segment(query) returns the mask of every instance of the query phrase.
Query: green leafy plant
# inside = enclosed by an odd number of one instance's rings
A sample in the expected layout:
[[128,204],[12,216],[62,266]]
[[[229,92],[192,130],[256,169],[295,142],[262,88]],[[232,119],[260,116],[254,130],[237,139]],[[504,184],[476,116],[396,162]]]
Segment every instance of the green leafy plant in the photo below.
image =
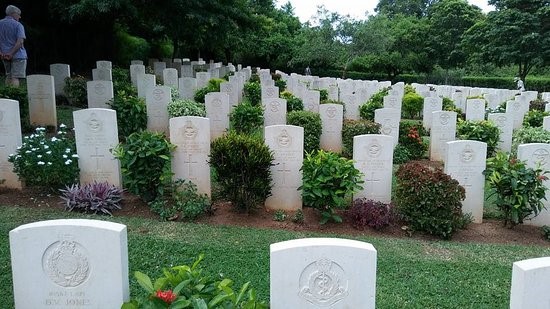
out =
[[484,142],[487,144],[487,156],[489,157],[493,156],[496,152],[496,148],[500,140],[500,130],[493,122],[485,120],[477,121],[469,120],[467,121],[459,120],[457,124],[457,137],[461,140],[474,140]]
[[304,223],[305,217],[304,219],[304,214],[302,209],[298,209],[291,218],[291,221],[295,223],[300,224]]
[[79,177],[78,156],[76,153],[76,145],[74,139],[69,137],[67,133],[67,127],[61,124],[57,133],[51,137],[46,136],[46,129],[41,127],[35,129],[35,133],[24,137],[22,144],[17,150],[15,154],[10,154],[8,161],[14,164],[13,170],[25,184],[27,186],[31,186],[48,187],[54,189],[60,188],[78,182]]
[[144,99],[127,93],[121,90],[112,100],[107,103],[112,109],[116,111],[117,117],[117,123],[119,135],[124,139],[134,133],[142,131],[147,128],[147,113]]
[[205,103],[205,98],[206,94],[213,92],[219,92],[221,83],[225,82],[225,79],[220,79],[214,78],[209,80],[206,86],[197,90],[194,95],[194,101],[200,103]]
[[113,150],[114,156],[120,160],[124,186],[129,192],[139,195],[143,200],[148,202],[154,200],[158,195],[162,195],[163,185],[167,180],[171,179],[170,163],[171,151],[176,147],[166,140],[164,134],[146,131],[133,133],[126,139],[125,143],[118,144]]
[[535,110],[543,112],[545,111],[545,106],[547,102],[540,98],[537,98],[529,103],[529,109],[530,111]]
[[279,88],[279,94],[285,91],[287,85],[286,81],[282,80],[279,75],[279,78],[274,80],[275,86]]
[[187,116],[191,116],[206,117],[206,112],[205,105],[194,101],[189,99],[178,99],[180,98],[170,101],[167,107],[169,116],[172,118],[174,117]]
[[320,102],[322,103],[327,102],[328,98],[328,90],[326,89],[321,89],[319,90],[320,94]]
[[286,214],[284,210],[276,210],[273,216],[273,219],[274,221],[283,222],[285,221],[288,215]]
[[550,241],[550,226],[545,225],[541,227],[541,229],[543,236],[545,240]]
[[527,167],[526,163],[515,158],[505,153],[499,152],[496,156],[487,160],[487,165],[484,174],[486,175],[487,183],[491,191],[487,197],[496,196],[495,204],[499,210],[503,213],[504,225],[511,227],[522,223],[526,218],[533,217],[539,214],[544,207],[543,200],[546,200],[546,188],[543,181],[547,179],[546,172],[539,168],[534,169]]
[[245,97],[252,106],[256,106],[260,105],[261,101],[261,85],[257,82],[248,82],[244,84],[244,95]]
[[286,100],[287,102],[287,113],[294,111],[300,111],[304,109],[303,102],[301,99],[293,95],[291,92],[287,91],[283,91],[280,95],[281,98]]
[[74,184],[63,189],[60,188],[62,203],[67,211],[77,210],[86,212],[101,213],[111,215],[113,210],[121,209],[122,194],[123,190],[106,182],[94,182],[89,184],[83,185]]
[[419,95],[413,92],[404,95],[402,105],[402,114],[410,119],[415,119],[419,118],[423,108],[424,98]]
[[374,122],[369,120],[344,120],[342,131],[342,145],[343,143],[342,155],[350,159],[353,155],[353,140],[354,136],[366,134],[380,134],[380,124]]
[[550,132],[540,127],[535,128],[531,127],[525,127],[516,130],[515,129],[513,133],[511,154],[516,156],[518,146],[522,144],[531,143],[550,143]]
[[272,177],[270,169],[273,159],[273,155],[269,148],[261,138],[247,135],[231,132],[227,135],[219,138],[212,142],[211,146],[210,165],[215,168],[222,195],[227,197],[238,210],[249,212],[265,201],[271,192],[271,183]]
[[342,218],[336,214],[335,209],[345,209],[348,205],[348,201],[354,193],[362,189],[361,183],[365,182],[361,179],[362,174],[353,166],[353,161],[339,156],[333,153],[320,150],[306,155],[301,169],[303,182],[299,189],[302,190],[302,195],[304,206],[313,207],[321,212],[322,218],[320,223],[324,224],[331,220],[335,222],[342,222]]
[[463,226],[464,222],[461,207],[461,202],[465,197],[465,191],[463,187],[459,185],[458,181],[453,179],[439,168],[429,166],[417,161],[413,161],[400,166],[396,173],[397,184],[395,194],[398,213],[402,216],[412,230],[421,231],[446,239],[450,239],[455,231]]
[[181,179],[174,181],[168,180],[162,192],[154,200],[149,203],[151,210],[159,215],[164,220],[174,220],[181,218],[191,220],[195,220],[205,213],[211,212],[211,204],[207,195],[198,193],[197,187],[192,181]]
[[201,254],[191,266],[181,265],[163,269],[163,276],[153,281],[144,273],[137,271],[133,274],[138,283],[145,291],[148,296],[133,298],[122,305],[121,309],[162,309],[166,308],[175,309],[193,308],[232,309],[265,309],[269,307],[264,303],[259,301],[254,290],[250,285],[250,281],[246,283],[239,289],[235,289],[233,280],[221,277],[217,279],[212,278],[204,274],[204,271],[200,264],[205,256]]
[[419,132],[424,130],[421,125],[418,126],[408,126],[408,131],[404,132],[400,129],[400,133],[397,147],[394,150],[394,163],[401,164],[413,160],[417,160],[421,159],[425,156],[428,149],[428,145],[422,138]]
[[537,110],[530,110],[524,115],[523,124],[524,127],[542,127],[543,125],[543,120],[545,116],[550,116],[550,112],[548,112]]
[[384,88],[379,91],[372,96],[367,102],[359,107],[360,115],[361,118],[367,120],[374,121],[375,111],[376,109],[383,108],[383,98],[388,94],[389,90],[388,88]]
[[353,206],[348,210],[347,214],[351,221],[353,226],[358,229],[363,229],[368,226],[378,230],[390,225],[394,218],[393,209],[393,204],[370,200],[364,198],[353,200]]
[[245,101],[238,105],[231,111],[230,115],[230,119],[231,129],[238,133],[250,134],[260,130],[263,126],[264,119],[262,107],[258,105],[254,106],[249,103]]
[[294,111],[287,114],[287,124],[291,125],[300,126],[304,128],[304,153],[311,152],[319,149],[320,145],[320,138],[322,131],[322,127],[320,115],[316,113],[309,111]]
[[8,86],[0,85],[0,98],[9,99],[15,100],[19,102],[19,111],[21,123],[21,128],[23,132],[31,132],[32,128],[29,121],[29,106],[27,94],[27,89],[24,87],[12,87]]
[[70,105],[77,107],[85,108],[88,106],[87,101],[87,81],[88,81],[85,77],[78,75],[71,77],[67,77],[65,80],[64,92]]

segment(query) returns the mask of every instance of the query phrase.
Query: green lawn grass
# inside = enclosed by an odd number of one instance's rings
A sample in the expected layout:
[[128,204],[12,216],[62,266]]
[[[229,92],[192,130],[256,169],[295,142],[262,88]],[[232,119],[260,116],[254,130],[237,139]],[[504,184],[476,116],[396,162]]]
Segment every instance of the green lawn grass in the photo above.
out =
[[[250,280],[262,300],[269,300],[269,244],[276,242],[305,237],[343,237],[372,243],[378,252],[377,279],[377,308],[508,308],[512,266],[513,261],[550,255],[550,248],[537,246],[526,246],[491,244],[469,244],[444,241],[429,241],[362,236],[358,237],[236,227],[225,227],[186,223],[162,222],[140,218],[112,217],[79,214],[60,210],[19,208],[0,205],[0,261],[0,286],[5,292],[1,308],[13,308],[13,298],[8,238],[8,232],[19,225],[36,221],[63,218],[83,218],[113,221],[128,225],[129,257],[130,272],[140,270],[154,277],[159,276],[162,268],[167,266],[191,263],[200,253],[205,253],[206,258],[203,264],[208,273],[214,275],[221,274],[236,281],[237,286]],[[130,294],[135,295],[141,291],[132,277]]]

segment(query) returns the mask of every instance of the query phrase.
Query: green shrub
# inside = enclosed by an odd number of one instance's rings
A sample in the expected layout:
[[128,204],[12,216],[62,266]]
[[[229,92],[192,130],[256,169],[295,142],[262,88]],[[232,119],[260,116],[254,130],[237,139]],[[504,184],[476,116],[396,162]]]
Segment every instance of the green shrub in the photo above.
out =
[[273,159],[273,155],[268,146],[267,147],[261,138],[231,132],[227,135],[219,138],[213,141],[211,146],[210,165],[216,169],[218,177],[218,183],[221,187],[222,195],[227,197],[238,210],[249,212],[265,201],[270,194],[271,190],[271,181],[272,177],[270,169]]
[[261,101],[261,86],[259,83],[255,82],[246,82],[244,86],[244,95],[245,97],[249,102],[252,106],[256,106],[260,105]]
[[29,106],[28,102],[27,91],[25,87],[13,87],[0,85],[0,98],[15,100],[19,102],[19,109],[21,124],[21,128],[23,132],[27,132],[31,131],[31,128],[29,120]]
[[131,82],[129,69],[125,69],[117,67],[113,67],[112,71],[113,87],[115,94],[117,95],[122,92],[133,95],[133,96],[137,96],[137,88],[133,86],[132,82]]
[[533,143],[550,143],[550,131],[545,130],[541,127],[534,128],[530,127],[525,127],[514,131],[513,133],[511,154],[517,154],[517,149],[520,144]]
[[344,120],[343,124],[342,133],[342,145],[343,143],[342,155],[349,158],[353,157],[353,140],[354,136],[366,134],[380,134],[380,124],[367,120]]
[[298,209],[294,214],[291,219],[292,222],[295,223],[300,224],[304,223],[305,217],[304,219],[304,214],[302,210],[303,209]]
[[327,101],[328,99],[328,90],[324,89],[321,89],[319,90],[320,94],[320,102],[323,103]]
[[207,195],[198,193],[197,187],[192,181],[181,179],[174,181],[168,181],[163,190],[155,199],[149,203],[151,210],[159,215],[164,220],[174,220],[181,218],[191,220],[195,220],[207,212],[211,212],[211,205]]
[[361,118],[367,120],[374,121],[375,111],[376,109],[383,108],[383,99],[388,93],[388,88],[384,88],[376,93],[364,104],[359,107],[360,115]]
[[162,194],[164,183],[170,180],[172,175],[170,163],[171,151],[176,147],[166,140],[163,134],[155,133],[147,131],[133,133],[126,139],[125,143],[118,144],[113,150],[114,156],[120,160],[121,170],[123,178],[124,187],[130,192],[140,196],[144,201],[148,202],[154,200],[157,196]]
[[113,41],[115,45],[115,59],[117,63],[125,65],[129,65],[131,60],[140,59],[147,59],[150,54],[151,49],[149,44],[146,39],[128,34],[128,29],[116,23],[115,26],[115,38]]
[[46,129],[41,127],[36,128],[35,133],[24,137],[21,146],[17,149],[15,154],[11,154],[8,158],[9,162],[13,163],[13,172],[17,174],[20,180],[24,182],[26,186],[30,186],[47,187],[51,189],[55,189],[78,183],[79,177],[78,156],[76,153],[76,145],[74,139],[69,137],[67,131],[67,127],[62,124],[55,136],[51,137],[46,136]]
[[194,96],[194,101],[200,103],[205,103],[205,98],[206,94],[213,92],[219,92],[221,83],[225,82],[225,79],[214,78],[209,80],[206,86],[195,91]]
[[487,156],[492,157],[496,152],[496,148],[500,140],[500,130],[493,122],[485,120],[477,121],[465,121],[459,120],[457,124],[457,130],[456,130],[458,139],[463,140],[473,140],[487,143]]
[[322,218],[320,223],[323,224],[331,220],[337,222],[342,222],[342,219],[335,213],[335,209],[343,209],[349,207],[348,202],[354,193],[362,189],[361,185],[363,182],[360,171],[355,168],[352,160],[341,157],[334,153],[319,150],[313,153],[308,153],[305,158],[301,169],[303,182],[299,189],[302,190],[302,195],[304,206],[313,207],[321,212]]
[[487,169],[484,171],[490,191],[489,197],[496,195],[495,203],[497,208],[503,212],[505,226],[509,224],[512,227],[518,224],[522,224],[524,219],[538,215],[544,207],[543,200],[546,200],[546,188],[543,181],[548,179],[545,175],[549,171],[544,171],[540,168],[534,169],[527,167],[526,163],[518,160],[500,151],[496,156],[487,160]]
[[424,131],[422,125],[417,125],[419,126],[406,126],[402,129],[406,129],[408,127],[408,131],[405,131],[400,128],[400,130],[397,147],[394,150],[394,163],[401,164],[413,160],[418,160],[424,158],[428,149],[428,145],[423,139],[419,132],[420,131]]
[[183,308],[244,308],[267,309],[267,305],[257,299],[255,290],[250,286],[250,282],[245,283],[241,288],[234,287],[232,279],[224,278],[217,280],[205,275],[203,268],[199,265],[205,256],[200,255],[191,266],[183,265],[162,269],[163,276],[154,281],[148,276],[142,272],[136,271],[134,276],[138,283],[146,291],[146,296],[136,297],[132,297],[130,301],[124,303],[121,308],[128,309]]
[[82,108],[88,108],[87,97],[87,79],[82,76],[78,75],[73,77],[67,77],[65,80],[64,92],[67,98],[69,105]]
[[279,88],[279,94],[285,91],[286,90],[287,82],[279,78],[275,80],[275,86]]
[[461,208],[461,202],[465,197],[465,189],[459,185],[458,181],[453,179],[438,168],[430,167],[418,162],[410,162],[400,166],[396,174],[397,184],[395,192],[398,212],[410,226],[413,230],[422,231],[446,239],[450,239],[455,231],[463,225],[463,219]]
[[288,215],[286,214],[284,210],[278,210],[274,212],[273,219],[274,221],[283,222],[285,221]]
[[128,94],[122,91],[107,103],[117,114],[117,122],[119,135],[123,140],[134,133],[142,131],[147,128],[147,114],[145,100],[136,96]]
[[546,112],[538,110],[529,110],[525,115],[523,121],[523,127],[542,127],[543,125],[543,120],[545,116],[550,116],[550,112]]
[[289,91],[285,91],[280,94],[281,98],[286,100],[287,102],[287,113],[294,111],[300,111],[304,109],[303,102],[301,99],[295,96],[290,92]]
[[403,100],[402,109],[402,113],[403,117],[406,117],[410,119],[416,119],[420,118],[420,115],[423,109],[423,105],[424,101],[423,97],[413,92],[404,95]]
[[174,117],[187,116],[191,116],[206,117],[206,112],[205,105],[194,101],[189,99],[175,99],[169,102],[167,107],[169,116],[172,118]]
[[546,102],[542,99],[537,98],[529,103],[529,110],[532,111],[534,110],[544,112],[545,110],[545,106],[547,102]]
[[322,131],[322,127],[320,115],[316,113],[309,111],[294,111],[287,114],[287,124],[290,125],[300,126],[304,128],[304,153],[312,152],[319,149],[320,145],[320,138]]
[[245,101],[234,108],[230,114],[230,120],[231,128],[238,133],[251,134],[259,130],[263,127],[264,120],[262,107],[258,105],[254,106],[249,103]]

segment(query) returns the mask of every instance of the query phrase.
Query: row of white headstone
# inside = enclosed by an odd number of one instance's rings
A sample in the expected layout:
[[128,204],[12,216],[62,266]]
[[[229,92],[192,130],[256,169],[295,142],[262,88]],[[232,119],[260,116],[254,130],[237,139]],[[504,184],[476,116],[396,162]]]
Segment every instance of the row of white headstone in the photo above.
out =
[[[9,236],[15,309],[66,308],[117,308],[130,299],[127,227],[121,224],[103,221],[79,219],[62,219],[25,224],[10,231]],[[377,251],[371,244],[354,240],[331,238],[305,238],[270,244],[270,307],[275,309],[302,308],[375,308],[377,268]],[[513,264],[510,303],[511,309],[548,308],[550,301],[550,294],[544,292],[550,284],[550,257],[519,261]]]

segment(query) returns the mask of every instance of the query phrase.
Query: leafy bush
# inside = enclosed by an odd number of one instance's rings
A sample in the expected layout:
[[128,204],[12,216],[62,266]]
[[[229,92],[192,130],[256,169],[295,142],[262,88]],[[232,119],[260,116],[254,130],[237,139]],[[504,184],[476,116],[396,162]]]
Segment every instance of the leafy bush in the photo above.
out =
[[393,152],[393,164],[401,164],[414,160],[413,156],[409,150],[405,146],[398,144],[397,144]]
[[549,102],[545,102],[543,99],[539,99],[537,98],[529,103],[529,110],[532,111],[539,111],[544,112],[545,110],[545,105]]
[[260,105],[261,101],[261,86],[259,83],[255,82],[248,82],[244,84],[244,95],[245,97],[249,102],[252,106],[256,106]]
[[286,214],[284,210],[278,210],[274,212],[273,219],[274,221],[283,222],[285,221],[288,215]]
[[415,93],[408,93],[403,97],[402,112],[403,116],[411,119],[415,119],[420,118],[420,115],[423,109],[423,105],[424,101],[423,97]]
[[328,90],[326,89],[321,89],[319,90],[320,94],[320,100],[321,104],[322,102],[326,102],[328,99]]
[[422,138],[419,132],[424,130],[421,124],[417,126],[408,126],[408,132],[403,132],[401,128],[397,146],[394,150],[394,163],[399,164],[407,162],[413,160],[418,160],[424,157],[428,149],[428,145]]
[[137,88],[133,86],[132,82],[131,82],[129,69],[126,69],[117,67],[113,67],[112,71],[113,87],[115,94],[118,95],[122,92],[135,96],[137,96]]
[[206,117],[206,112],[205,105],[194,101],[189,99],[175,99],[168,103],[167,110],[168,108],[168,113],[171,118],[175,117],[186,116],[191,116]]
[[491,190],[490,196],[496,195],[496,199],[495,203],[498,209],[503,213],[505,227],[508,223],[512,227],[518,224],[522,224],[524,219],[529,217],[538,215],[544,207],[543,200],[546,200],[544,181],[548,172],[538,168],[534,169],[527,167],[526,163],[499,151],[496,156],[487,160],[487,166],[484,172],[486,176],[487,182]]
[[383,108],[383,98],[389,93],[389,88],[383,88],[372,96],[366,103],[361,105],[359,108],[361,118],[367,120],[374,121],[375,111],[376,109]]
[[101,213],[112,215],[111,211],[121,209],[122,194],[123,190],[107,183],[108,182],[95,182],[81,186],[77,184],[75,184],[68,186],[64,189],[60,189],[61,197],[66,210],[71,211],[76,209],[77,210],[86,212]]
[[413,230],[422,231],[438,236],[444,239],[449,239],[457,229],[461,227],[463,223],[461,207],[461,202],[465,197],[465,189],[459,185],[458,181],[453,179],[438,168],[430,167],[418,162],[410,162],[400,166],[396,174],[397,184],[395,192],[398,212],[410,226]]
[[352,207],[348,211],[348,216],[351,220],[353,226],[358,229],[363,229],[368,226],[378,230],[390,225],[393,219],[393,205],[377,201],[369,200],[364,198],[354,200]]
[[291,219],[292,222],[300,224],[305,222],[303,221],[305,220],[303,211],[300,209],[298,209],[294,214]]
[[287,114],[287,124],[291,125],[300,126],[304,128],[304,153],[311,152],[319,149],[320,145],[320,138],[322,131],[322,127],[320,115],[317,113],[309,111],[294,111]]
[[70,138],[67,133],[67,127],[63,124],[59,126],[58,133],[51,138],[47,136],[43,127],[36,128],[35,133],[24,137],[22,144],[17,150],[15,154],[10,154],[8,161],[14,164],[13,171],[18,175],[20,180],[24,181],[26,186],[41,186],[57,189],[78,182],[79,178],[78,156],[76,153],[76,145],[74,139]]
[[299,188],[302,192],[303,202],[305,206],[312,207],[320,211],[322,216],[321,225],[331,220],[337,222],[342,222],[342,219],[335,212],[336,208],[342,209],[347,207],[348,199],[356,192],[363,188],[359,185],[364,182],[361,178],[362,174],[353,166],[353,161],[339,156],[333,153],[320,150],[313,153],[308,153],[305,158],[301,169],[303,182]]
[[238,133],[250,134],[261,129],[263,126],[264,120],[262,107],[258,105],[254,106],[246,101],[236,106],[231,112],[230,115],[230,120],[231,128]]
[[192,181],[181,179],[174,181],[168,181],[163,190],[149,205],[152,211],[158,214],[164,220],[175,220],[179,218],[194,220],[196,219],[205,213],[211,211],[211,205],[206,194],[199,194],[196,186]]
[[19,109],[21,124],[21,128],[23,132],[28,132],[32,131],[29,120],[29,107],[27,94],[27,90],[23,87],[12,87],[8,86],[0,85],[0,98],[9,99],[15,100],[19,102]]
[[380,124],[374,122],[369,120],[344,120],[342,131],[342,145],[343,143],[342,155],[349,158],[353,157],[353,140],[354,136],[366,134],[380,134]]
[[270,169],[273,159],[273,155],[268,146],[267,147],[261,138],[231,132],[227,135],[219,138],[212,142],[211,146],[210,165],[216,169],[218,177],[218,184],[220,185],[223,196],[227,196],[236,208],[242,211],[251,211],[264,201],[271,194],[271,180],[272,178]]
[[227,278],[221,278],[216,280],[203,274],[203,268],[199,265],[205,257],[201,254],[194,262],[191,266],[185,265],[176,266],[166,269],[162,269],[163,277],[159,278],[153,282],[146,274],[136,271],[134,276],[138,283],[147,293],[147,297],[134,297],[129,301],[124,303],[121,308],[124,309],[133,309],[190,308],[246,308],[267,309],[268,307],[265,303],[258,301],[254,289],[250,287],[250,282],[245,283],[240,289],[234,289],[232,280]]
[[119,136],[124,139],[134,133],[147,129],[147,115],[145,102],[143,98],[140,98],[134,95],[130,95],[123,91],[121,91],[120,93],[107,103],[112,109],[116,111]]
[[286,90],[287,82],[279,78],[280,79],[275,79],[275,86],[279,88],[279,94],[285,91]]
[[496,152],[496,148],[500,140],[500,130],[493,122],[485,120],[477,121],[471,121],[473,120],[465,121],[459,120],[457,124],[457,137],[461,140],[472,140],[484,142],[487,144],[487,156],[492,157]]
[[70,105],[73,106],[83,108],[87,108],[88,104],[87,103],[87,79],[82,76],[78,75],[73,77],[67,77],[65,80],[64,92],[67,98]]
[[528,127],[514,130],[513,134],[511,154],[517,154],[517,149],[520,144],[533,143],[550,143],[550,131],[545,130],[541,127],[533,128]]
[[543,125],[543,120],[545,116],[550,116],[550,112],[546,112],[538,110],[529,110],[525,115],[523,121],[523,126],[526,127],[542,127]]
[[129,192],[139,195],[145,201],[149,202],[162,194],[163,184],[171,178],[170,161],[171,151],[176,147],[166,140],[163,134],[145,131],[130,134],[125,143],[118,144],[113,150],[114,156],[120,160],[124,186]]
[[285,91],[280,94],[280,97],[286,100],[287,102],[287,113],[294,111],[300,111],[304,109],[303,102],[301,99],[295,96],[291,93],[289,91]]
[[225,80],[223,79],[214,78],[209,80],[207,85],[204,87],[197,90],[196,91],[194,95],[194,101],[200,103],[205,103],[205,98],[206,94],[213,92],[219,92],[221,83],[225,82]]

